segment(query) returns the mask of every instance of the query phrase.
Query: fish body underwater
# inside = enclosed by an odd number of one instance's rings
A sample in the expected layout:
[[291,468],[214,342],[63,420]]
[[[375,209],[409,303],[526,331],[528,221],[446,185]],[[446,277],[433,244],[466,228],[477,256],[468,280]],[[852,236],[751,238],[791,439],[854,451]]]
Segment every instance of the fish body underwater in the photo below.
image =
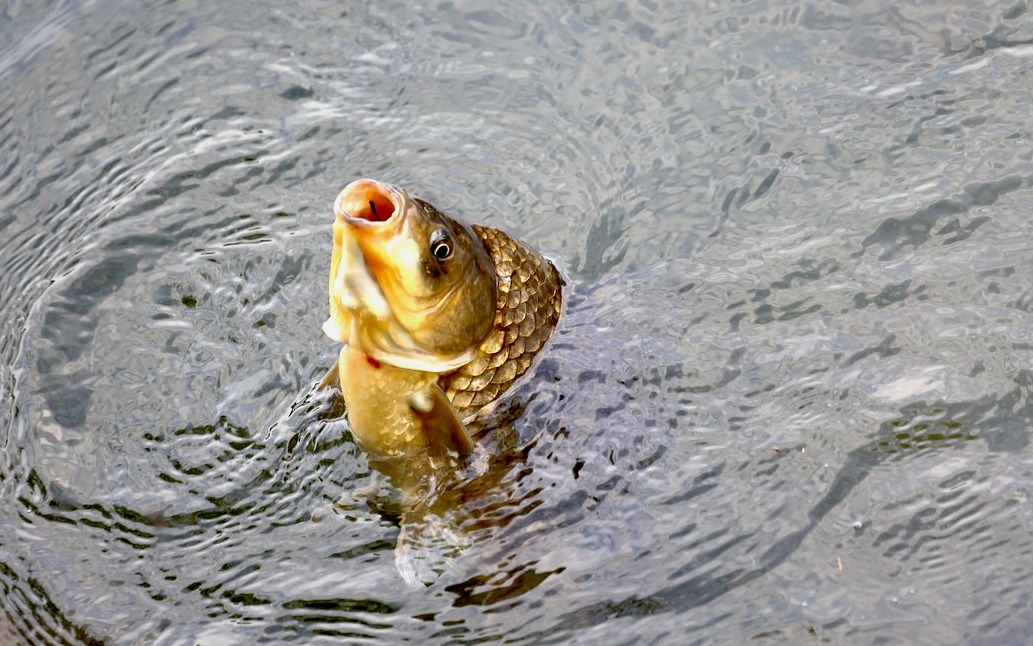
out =
[[338,362],[339,382],[352,435],[375,469],[387,475],[394,487],[410,495],[435,485],[436,480],[461,468],[476,446],[469,425],[491,407],[528,370],[554,330],[561,314],[564,282],[552,262],[500,230],[460,222],[396,187],[366,178],[350,183],[336,198],[329,286],[330,316],[323,327],[328,336],[344,344]]

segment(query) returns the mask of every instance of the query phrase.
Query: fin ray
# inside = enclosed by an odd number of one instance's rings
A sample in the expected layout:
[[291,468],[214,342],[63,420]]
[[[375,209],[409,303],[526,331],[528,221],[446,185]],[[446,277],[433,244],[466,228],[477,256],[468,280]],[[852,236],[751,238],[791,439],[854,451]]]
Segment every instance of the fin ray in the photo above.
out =
[[317,387],[317,390],[324,390],[328,388],[333,388],[340,390],[341,388],[339,366],[339,359],[333,365],[326,374],[320,381]]
[[468,432],[460,420],[456,411],[441,388],[436,384],[431,386],[409,402],[410,409],[422,422],[430,448],[439,447],[456,453],[461,457],[465,457],[473,453],[473,443]]

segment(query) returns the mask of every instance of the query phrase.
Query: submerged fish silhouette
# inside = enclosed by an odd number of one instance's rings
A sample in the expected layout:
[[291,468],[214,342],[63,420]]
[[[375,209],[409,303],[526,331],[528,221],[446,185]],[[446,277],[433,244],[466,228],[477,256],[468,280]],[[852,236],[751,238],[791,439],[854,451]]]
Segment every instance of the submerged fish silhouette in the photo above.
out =
[[460,222],[398,188],[367,178],[350,183],[336,198],[329,286],[330,317],[322,327],[328,336],[345,344],[340,353],[337,372],[352,435],[375,469],[387,475],[398,489],[412,494],[433,482],[434,476],[456,470],[475,447],[467,426],[525,374],[555,328],[561,312],[563,280],[553,264],[531,249],[498,230]]

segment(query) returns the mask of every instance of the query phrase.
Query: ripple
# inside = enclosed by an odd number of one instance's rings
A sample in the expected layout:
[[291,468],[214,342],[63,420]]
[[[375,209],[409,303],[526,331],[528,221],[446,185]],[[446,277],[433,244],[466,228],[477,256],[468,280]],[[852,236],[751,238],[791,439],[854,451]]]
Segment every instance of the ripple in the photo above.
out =
[[[1030,315],[1028,57],[1029,12],[1017,5],[954,11],[930,4],[805,6],[584,3],[489,8],[461,2],[421,8],[392,3],[342,8],[216,10],[175,4],[7,6],[0,75],[9,91],[0,100],[0,297],[2,317],[0,488],[11,502],[0,533],[1,635],[32,643],[443,641],[662,641],[689,633],[703,641],[1019,641],[1029,603],[1029,521]],[[365,174],[392,181],[467,219],[504,228],[530,241],[566,268],[572,288],[562,327],[535,375],[515,396],[522,413],[496,433],[498,459],[431,509],[399,516],[358,496],[371,477],[333,398],[310,390],[333,361],[333,348],[321,337],[331,201],[343,183]],[[433,576],[410,588],[398,577],[398,544]]]

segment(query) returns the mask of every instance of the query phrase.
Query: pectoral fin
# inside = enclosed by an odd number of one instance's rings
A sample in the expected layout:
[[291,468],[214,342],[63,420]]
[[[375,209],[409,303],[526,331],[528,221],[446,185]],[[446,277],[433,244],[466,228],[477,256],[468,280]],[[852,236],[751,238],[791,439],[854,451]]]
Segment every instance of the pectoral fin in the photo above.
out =
[[435,384],[409,397],[409,406],[421,421],[431,449],[439,448],[454,452],[463,458],[473,452],[473,443],[450,401],[439,386]]
[[333,388],[340,389],[340,382],[339,361],[336,361],[319,383],[317,390],[324,390],[328,388]]

